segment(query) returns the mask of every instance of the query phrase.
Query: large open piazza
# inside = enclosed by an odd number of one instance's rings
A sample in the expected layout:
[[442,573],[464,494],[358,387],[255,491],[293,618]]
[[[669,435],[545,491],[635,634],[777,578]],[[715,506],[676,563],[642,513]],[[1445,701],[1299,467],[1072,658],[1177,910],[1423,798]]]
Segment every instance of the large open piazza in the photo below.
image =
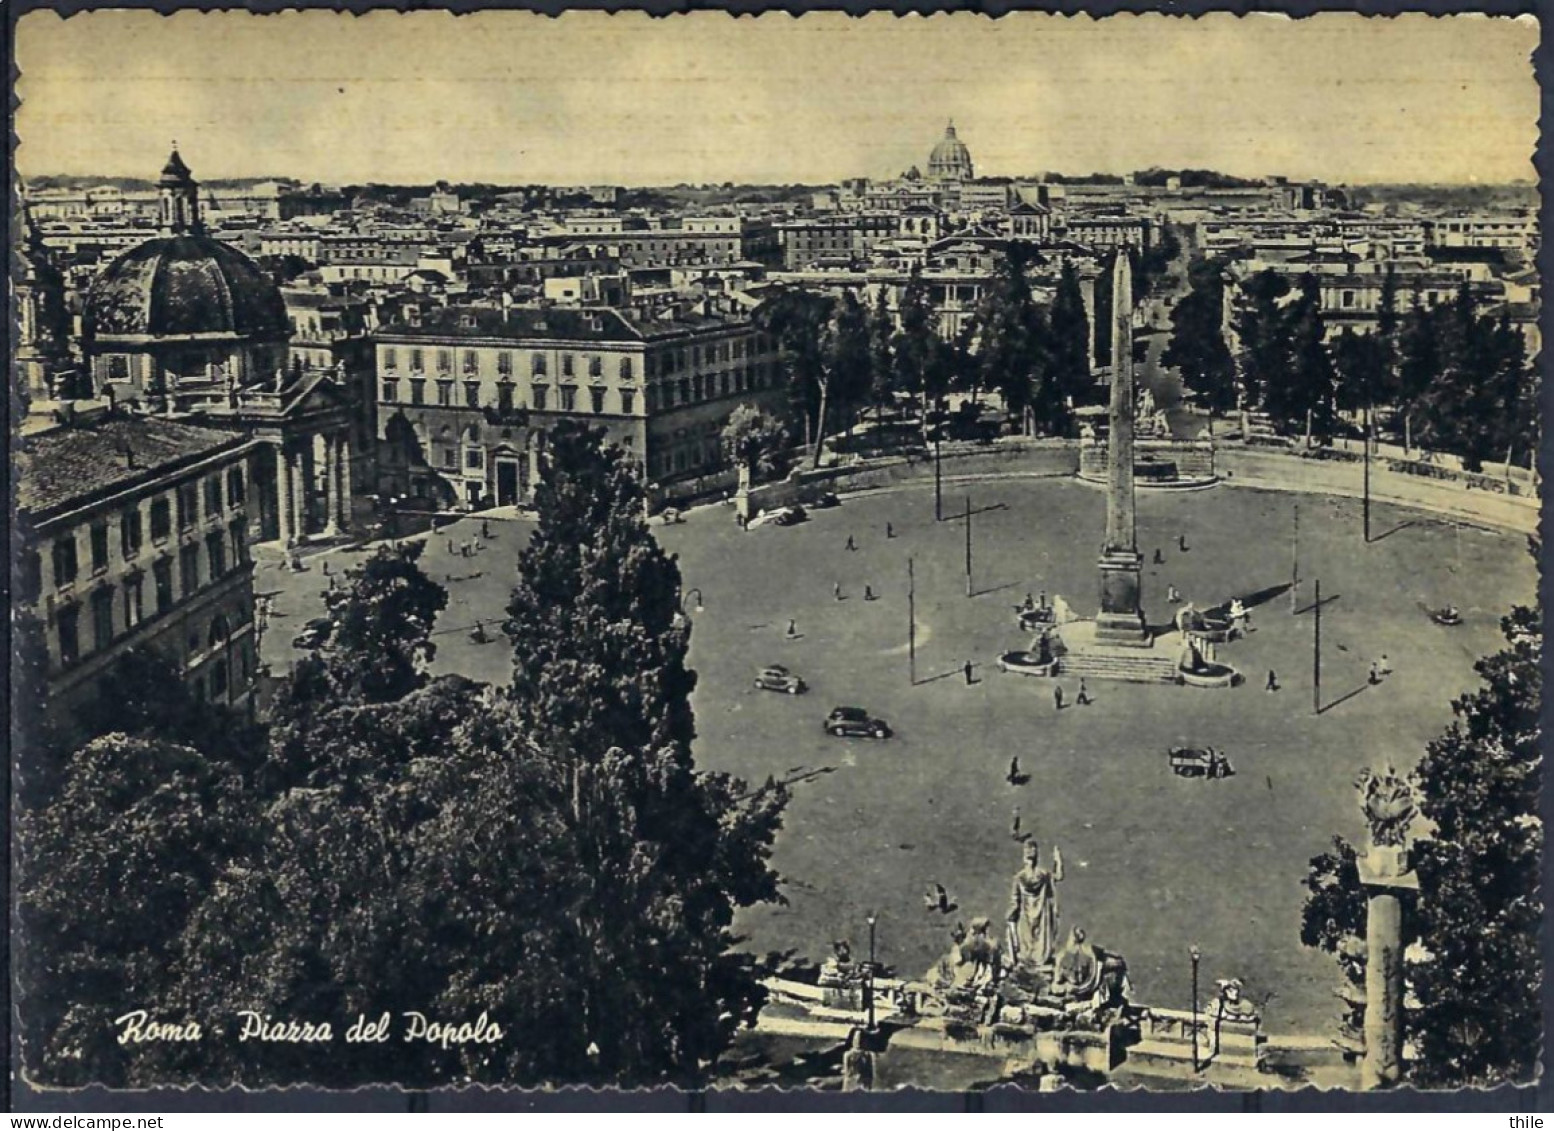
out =
[[[1145,559],[1144,606],[1152,626],[1171,621],[1168,585],[1201,608],[1258,593],[1249,636],[1219,650],[1247,679],[1231,691],[1090,681],[1091,706],[1074,705],[1078,680],[1060,678],[1068,705],[1055,709],[1052,681],[999,672],[997,655],[1030,642],[1013,615],[1028,594],[1063,597],[1082,616],[1093,614],[1105,492],[1070,478],[950,481],[937,523],[931,481],[851,496],[795,526],[740,530],[727,506],[694,508],[683,523],[652,528],[680,561],[692,618],[699,764],[752,780],[794,779],[793,797],[775,855],[789,903],[748,913],[739,924],[750,948],[819,961],[839,938],[866,946],[866,912],[876,911],[878,957],[907,977],[921,974],[946,947],[956,922],[1004,918],[1022,849],[1010,832],[1016,806],[1024,833],[1063,852],[1067,879],[1058,887],[1062,921],[1126,956],[1137,1001],[1184,1008],[1190,997],[1189,946],[1201,947],[1204,979],[1241,977],[1273,1033],[1327,1036],[1337,1016],[1332,960],[1298,943],[1305,864],[1336,835],[1363,837],[1352,781],[1364,766],[1410,766],[1450,719],[1450,699],[1474,685],[1473,660],[1499,647],[1498,619],[1512,601],[1531,601],[1537,573],[1522,536],[1378,504],[1369,545],[1363,544],[1359,501],[1237,487],[1138,494],[1139,547]],[[435,669],[503,681],[511,659],[498,628],[528,522],[490,518],[485,548],[466,559],[459,548],[481,530],[475,518],[428,536],[423,566],[451,592],[439,626]],[[264,653],[276,665],[291,658],[290,636],[321,609],[324,561],[335,573],[353,558],[332,550],[296,576],[267,564],[257,587],[279,591]],[[896,734],[887,741],[827,737],[820,722],[837,705],[858,705],[888,720]],[[1237,773],[1220,781],[1173,776],[1168,747],[1213,745],[1229,754]],[[786,664],[810,684],[800,697],[754,689],[755,673],[767,664]],[[1322,706],[1314,714],[1312,591],[1322,582]],[[909,680],[908,559],[916,584],[917,684]],[[973,597],[966,597],[964,506],[973,506]],[[925,910],[923,894],[937,882],[957,906],[948,914]],[[1449,603],[1461,608],[1462,626],[1437,627],[1425,611]],[[1378,686],[1368,682],[1370,665],[1385,653],[1393,670]],[[479,645],[469,635],[480,620],[497,640]],[[1287,588],[1297,557],[1302,585],[1293,603]],[[1014,755],[1028,784],[1005,780]],[[1271,669],[1281,689],[1264,690]]]

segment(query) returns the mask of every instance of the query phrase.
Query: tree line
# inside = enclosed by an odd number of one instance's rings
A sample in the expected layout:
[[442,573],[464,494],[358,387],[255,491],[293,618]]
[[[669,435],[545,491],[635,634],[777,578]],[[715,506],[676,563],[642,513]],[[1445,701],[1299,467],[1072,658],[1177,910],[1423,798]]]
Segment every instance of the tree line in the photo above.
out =
[[[294,1084],[697,1084],[762,1002],[763,960],[735,951],[734,911],[782,898],[769,857],[788,794],[771,780],[758,787],[694,765],[689,636],[677,563],[650,536],[635,461],[591,430],[565,423],[553,430],[536,496],[539,526],[521,555],[507,623],[513,658],[511,681],[496,687],[427,671],[448,593],[419,567],[420,543],[381,546],[328,595],[331,638],[279,681],[270,719],[262,727],[187,694],[178,667],[149,653],[122,661],[79,722],[95,738],[46,750],[41,713],[29,716],[21,848],[19,979],[24,1060],[33,1079],[53,1085]],[[458,1024],[486,1015],[504,1031],[493,1044],[340,1043],[351,1020],[411,1010]],[[332,1023],[331,1046],[236,1041],[237,1014],[244,1009],[270,1018]],[[161,1021],[199,1020],[204,1040],[118,1044],[115,1019],[140,1007]],[[17,679],[40,703],[44,664],[35,632],[22,641]]]
[[1389,421],[1404,447],[1457,455],[1471,471],[1490,461],[1530,462],[1539,436],[1538,377],[1523,338],[1505,313],[1479,313],[1469,284],[1464,280],[1450,303],[1431,306],[1415,291],[1404,304],[1394,271],[1389,267],[1381,281],[1375,332],[1361,335],[1346,327],[1332,339],[1322,310],[1320,278],[1309,272],[1294,282],[1270,268],[1245,278],[1229,305],[1237,346],[1233,354],[1225,334],[1227,260],[1202,256],[1188,266],[1189,291],[1172,311],[1173,330],[1163,361],[1177,368],[1204,408],[1217,414],[1237,407],[1266,413],[1281,432],[1325,443],[1348,430],[1343,419],[1372,411]]
[[[817,466],[827,439],[849,428],[871,410],[879,412],[900,397],[912,397],[923,420],[953,391],[977,400],[995,394],[1027,435],[1069,435],[1074,431],[1073,407],[1095,396],[1088,319],[1075,263],[1064,260],[1051,303],[1039,305],[1032,296],[1030,272],[1044,262],[1037,250],[1012,242],[998,261],[974,313],[953,336],[942,335],[921,268],[914,266],[894,312],[882,287],[871,304],[852,291],[834,294],[798,288],[781,288],[756,312],[757,321],[780,345],[787,395],[787,428]],[[1168,248],[1149,261],[1158,274],[1173,254]]]

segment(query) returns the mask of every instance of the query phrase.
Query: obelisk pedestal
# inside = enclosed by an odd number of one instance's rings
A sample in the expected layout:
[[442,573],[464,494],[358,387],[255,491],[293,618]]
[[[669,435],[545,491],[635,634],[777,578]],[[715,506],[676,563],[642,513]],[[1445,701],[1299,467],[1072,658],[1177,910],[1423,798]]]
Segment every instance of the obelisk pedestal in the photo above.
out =
[[1107,530],[1099,562],[1100,580],[1100,609],[1096,621],[1095,640],[1097,644],[1147,648],[1152,643],[1141,607],[1142,556],[1137,551],[1134,470],[1134,433],[1135,401],[1132,349],[1132,291],[1130,263],[1126,249],[1118,249],[1113,270],[1113,321],[1109,432],[1107,444],[1108,469]]

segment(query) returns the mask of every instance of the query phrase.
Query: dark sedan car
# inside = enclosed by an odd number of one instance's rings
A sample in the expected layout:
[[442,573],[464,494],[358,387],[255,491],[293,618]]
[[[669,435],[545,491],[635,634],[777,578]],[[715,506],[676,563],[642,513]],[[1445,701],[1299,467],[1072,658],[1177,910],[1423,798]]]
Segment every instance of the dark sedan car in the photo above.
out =
[[293,647],[301,649],[316,649],[327,643],[333,631],[333,623],[328,617],[310,619],[304,626],[302,630],[292,641]]
[[834,709],[822,725],[827,734],[840,737],[867,737],[877,739],[888,739],[892,733],[888,724],[882,719],[875,718],[862,708],[843,706]]
[[806,691],[806,684],[802,678],[781,665],[772,665],[760,670],[755,679],[755,688],[796,695]]

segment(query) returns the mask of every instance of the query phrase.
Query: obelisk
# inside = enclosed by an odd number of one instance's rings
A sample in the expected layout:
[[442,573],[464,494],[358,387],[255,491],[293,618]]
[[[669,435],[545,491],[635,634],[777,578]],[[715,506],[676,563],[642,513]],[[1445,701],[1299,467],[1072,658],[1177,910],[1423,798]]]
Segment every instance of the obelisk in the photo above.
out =
[[1135,394],[1133,368],[1133,304],[1130,261],[1126,249],[1120,248],[1116,254],[1112,282],[1113,303],[1112,350],[1108,453],[1107,529],[1099,563],[1101,584],[1100,607],[1096,625],[1096,641],[1103,644],[1146,647],[1151,643],[1141,608],[1141,558],[1136,543],[1134,460]]

